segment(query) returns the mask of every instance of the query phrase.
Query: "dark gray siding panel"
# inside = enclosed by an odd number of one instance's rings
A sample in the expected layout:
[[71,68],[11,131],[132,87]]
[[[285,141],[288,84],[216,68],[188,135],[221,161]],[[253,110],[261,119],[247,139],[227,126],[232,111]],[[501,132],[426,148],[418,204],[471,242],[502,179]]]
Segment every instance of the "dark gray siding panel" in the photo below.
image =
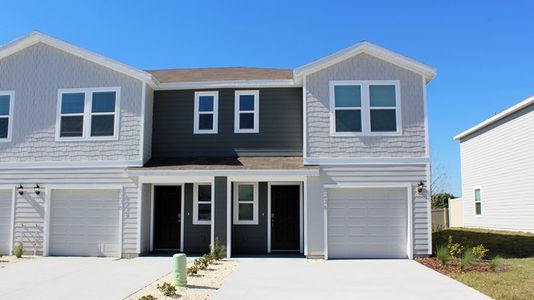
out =
[[215,177],[215,199],[214,203],[215,209],[215,218],[214,222],[215,226],[214,231],[215,239],[219,241],[220,244],[226,247],[227,235],[227,177]]
[[302,92],[300,88],[268,88],[259,90],[260,116],[259,133],[234,133],[234,89],[219,89],[219,115],[218,134],[193,134],[194,106],[194,90],[166,91],[156,91],[154,102],[153,135],[152,149],[154,158],[165,158],[187,156],[216,156],[253,155],[287,155],[302,156]]
[[259,182],[259,198],[258,225],[232,225],[232,254],[267,254],[267,208],[268,196],[267,192],[268,186],[267,182]]
[[193,225],[193,184],[189,183],[185,185],[184,196],[185,200],[184,205],[184,223],[184,252],[189,253],[205,253],[209,252],[209,248],[211,232],[211,225]]

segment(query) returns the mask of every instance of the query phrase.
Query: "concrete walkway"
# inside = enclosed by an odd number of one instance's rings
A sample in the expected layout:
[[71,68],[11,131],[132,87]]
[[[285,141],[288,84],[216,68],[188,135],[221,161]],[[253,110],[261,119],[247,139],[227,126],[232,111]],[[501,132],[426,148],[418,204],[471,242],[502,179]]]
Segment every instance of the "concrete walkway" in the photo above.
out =
[[122,299],[172,271],[171,257],[143,257],[132,259],[94,258],[66,257],[46,257],[13,264],[0,269],[0,299]]
[[326,299],[330,300],[341,299],[486,299],[490,298],[448,277],[410,260],[338,260],[309,262],[304,259],[240,259],[240,264],[233,274],[228,278],[215,296],[219,300],[252,299]]

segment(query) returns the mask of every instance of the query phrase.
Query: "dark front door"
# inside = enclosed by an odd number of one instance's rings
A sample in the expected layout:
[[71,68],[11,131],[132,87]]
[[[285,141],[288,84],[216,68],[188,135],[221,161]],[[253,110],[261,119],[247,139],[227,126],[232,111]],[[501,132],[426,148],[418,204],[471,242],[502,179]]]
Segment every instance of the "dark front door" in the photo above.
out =
[[289,250],[298,251],[300,248],[300,195],[300,185],[273,185],[271,188],[271,241],[271,250]]
[[181,215],[181,186],[155,186],[154,197],[154,247],[157,250],[172,249],[180,249]]

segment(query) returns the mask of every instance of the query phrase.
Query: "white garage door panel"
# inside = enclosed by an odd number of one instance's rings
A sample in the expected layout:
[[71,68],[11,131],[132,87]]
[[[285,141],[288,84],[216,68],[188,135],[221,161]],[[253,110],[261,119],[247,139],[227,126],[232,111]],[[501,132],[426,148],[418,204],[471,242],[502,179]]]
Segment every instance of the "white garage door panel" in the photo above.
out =
[[120,195],[118,190],[56,190],[52,192],[50,224],[50,255],[98,256],[119,256],[119,199]]
[[11,219],[12,211],[12,199],[11,190],[0,190],[0,254],[9,254],[10,247],[11,233],[12,223]]
[[408,226],[406,189],[399,188],[363,189],[343,188],[345,189],[333,189],[328,191],[328,258],[407,258],[407,227]]

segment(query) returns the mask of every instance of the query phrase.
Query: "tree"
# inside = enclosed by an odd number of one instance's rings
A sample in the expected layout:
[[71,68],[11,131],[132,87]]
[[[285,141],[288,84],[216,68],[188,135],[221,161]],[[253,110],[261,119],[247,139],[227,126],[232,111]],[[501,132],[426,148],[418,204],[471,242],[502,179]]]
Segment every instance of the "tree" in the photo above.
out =
[[455,196],[449,193],[445,192],[440,192],[442,193],[433,194],[431,197],[432,208],[439,208],[448,207],[448,199],[452,199],[456,198]]

